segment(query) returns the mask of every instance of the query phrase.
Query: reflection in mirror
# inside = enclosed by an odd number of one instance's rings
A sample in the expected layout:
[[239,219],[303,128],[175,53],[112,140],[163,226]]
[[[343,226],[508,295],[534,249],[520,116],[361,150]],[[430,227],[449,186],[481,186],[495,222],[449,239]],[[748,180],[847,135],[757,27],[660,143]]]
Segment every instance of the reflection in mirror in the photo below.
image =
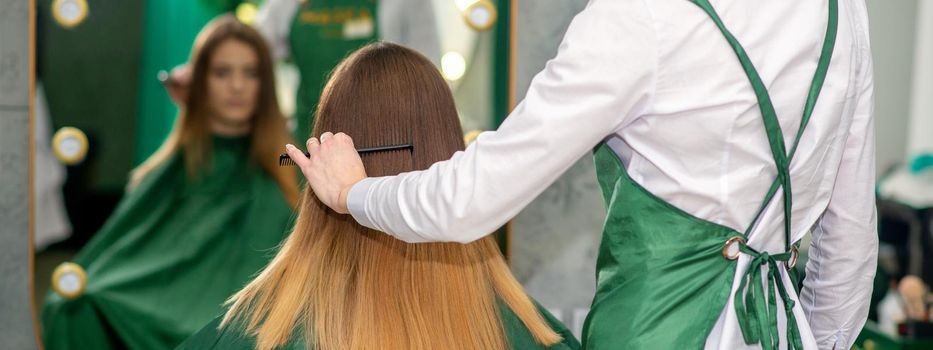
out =
[[54,292],[63,298],[68,300],[72,300],[81,296],[86,286],[87,277],[83,268],[79,265],[67,262],[61,264],[53,271],[51,279],[53,283],[51,287]]
[[[461,9],[466,23],[473,29],[477,31],[485,31],[491,29],[495,23],[497,18],[497,12],[492,2],[485,0],[479,0],[471,3]],[[463,2],[462,0],[458,5]]]
[[274,249],[283,237],[291,219],[291,210],[298,198],[298,182],[292,169],[278,167],[274,154],[291,138],[275,102],[273,87],[272,63],[261,34],[228,15],[216,17],[199,33],[192,48],[189,85],[176,124],[159,149],[131,172],[127,189],[118,206],[70,262],[61,264],[52,274],[53,292],[46,295],[41,317],[44,341],[49,348],[171,348],[218,312],[224,300],[267,261],[266,251]]
[[88,147],[88,142],[87,137],[83,132],[76,128],[70,127],[63,127],[53,135],[51,143],[52,150],[56,158],[63,163],[67,165],[75,165],[83,161],[87,153]]
[[448,81],[454,94],[463,127],[464,132],[490,130],[496,127],[493,115],[493,74],[494,70],[493,47],[496,38],[493,32],[478,32],[470,27],[464,12],[480,1],[470,0],[434,0],[434,9],[437,18],[444,19],[437,22],[442,55],[440,67],[443,75]]
[[[261,0],[174,0],[139,2],[108,2],[97,0],[37,0],[36,114],[35,193],[36,301],[46,349],[69,349],[140,347],[171,348],[220,312],[223,301],[263,266],[292,224],[298,187],[295,169],[270,165],[286,142],[301,143],[309,134],[318,97],[331,70],[348,53],[374,40],[393,41],[418,50],[436,66],[452,90],[467,141],[498,124],[496,100],[503,100],[499,74],[505,74],[494,55],[500,35],[496,7],[487,0],[339,0],[327,1]],[[234,16],[210,21],[227,12]]]
[[70,28],[77,26],[88,16],[88,6],[86,0],[55,0],[52,4],[52,14],[57,23],[63,27]]

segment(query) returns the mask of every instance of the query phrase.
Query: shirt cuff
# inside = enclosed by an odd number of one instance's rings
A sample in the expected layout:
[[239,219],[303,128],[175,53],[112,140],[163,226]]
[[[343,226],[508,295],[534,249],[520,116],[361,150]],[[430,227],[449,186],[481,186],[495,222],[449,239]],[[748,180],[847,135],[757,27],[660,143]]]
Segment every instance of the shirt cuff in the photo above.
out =
[[366,212],[366,200],[372,186],[376,180],[375,178],[365,178],[352,186],[347,196],[347,204],[348,210],[351,215],[359,224],[372,229],[379,230],[370,219]]

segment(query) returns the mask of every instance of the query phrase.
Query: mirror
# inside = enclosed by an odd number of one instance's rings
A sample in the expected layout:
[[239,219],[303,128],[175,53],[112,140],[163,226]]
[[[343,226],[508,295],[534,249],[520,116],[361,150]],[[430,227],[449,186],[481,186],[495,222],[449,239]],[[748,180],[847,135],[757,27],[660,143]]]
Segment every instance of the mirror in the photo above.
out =
[[479,30],[474,29],[467,14],[478,4],[488,4],[488,1],[474,1],[468,0],[446,1],[435,1],[435,17],[449,19],[437,22],[441,50],[440,66],[442,74],[449,82],[453,91],[464,131],[468,134],[472,131],[492,130],[498,125],[494,116],[495,63],[493,52],[495,40],[504,39],[493,31]]
[[[483,130],[494,130],[510,108],[510,2],[505,0],[339,0],[329,1],[263,0],[180,0],[112,2],[97,0],[50,0],[22,1],[0,0],[0,4],[15,3],[35,11],[35,95],[22,101],[32,105],[35,130],[34,165],[34,237],[33,306],[37,322],[53,328],[60,322],[83,323],[85,338],[105,338],[128,331],[120,326],[94,327],[98,316],[67,306],[103,289],[115,290],[164,278],[193,278],[181,264],[204,265],[197,257],[232,270],[231,263],[205,251],[222,250],[231,242],[216,237],[201,239],[191,235],[210,225],[210,218],[226,217],[224,225],[250,226],[250,214],[230,215],[255,209],[233,209],[228,213],[189,210],[180,198],[196,198],[240,185],[201,184],[194,188],[131,181],[132,169],[143,169],[169,136],[180,110],[169,95],[184,79],[182,68],[202,27],[218,14],[232,13],[237,20],[259,29],[274,59],[276,99],[296,139],[307,136],[307,122],[328,73],[349,51],[378,39],[393,41],[418,50],[434,63],[452,89],[467,141]],[[267,260],[267,255],[255,254],[256,258],[238,260],[238,264],[254,264],[235,273],[243,275],[235,279],[218,272],[216,278],[231,281],[223,297],[210,303],[213,310]],[[273,185],[274,203],[263,202],[262,210],[282,209],[270,225],[285,231],[292,215]],[[158,318],[162,309],[143,305],[129,305],[124,311]],[[241,199],[227,198],[199,203],[200,208],[233,206]],[[46,338],[46,349],[69,348],[67,336]],[[280,236],[249,241],[250,247],[275,248]],[[127,188],[148,193],[143,199],[126,196]],[[60,321],[49,315],[72,313],[72,321]],[[105,270],[117,278],[94,281]],[[96,259],[109,259],[105,268],[91,263]],[[214,274],[201,274],[192,289]],[[115,246],[133,247],[130,253],[108,248]],[[173,215],[188,215],[183,226]],[[159,175],[158,181],[173,181],[169,175]],[[158,167],[149,174],[171,173]],[[199,306],[190,306],[191,314],[203,311]],[[167,296],[149,293],[151,300]],[[201,327],[207,320],[191,321]]]

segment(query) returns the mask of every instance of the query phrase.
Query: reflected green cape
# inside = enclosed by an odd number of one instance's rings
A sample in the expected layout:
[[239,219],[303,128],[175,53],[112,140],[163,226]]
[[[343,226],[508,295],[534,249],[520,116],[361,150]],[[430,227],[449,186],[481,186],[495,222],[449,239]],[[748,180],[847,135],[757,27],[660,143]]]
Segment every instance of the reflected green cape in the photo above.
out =
[[186,174],[182,157],[177,155],[148,175],[136,189],[126,194],[109,220],[73,261],[87,270],[87,284],[83,295],[73,300],[65,300],[53,293],[48,294],[42,313],[43,340],[48,349],[167,349],[176,346],[221,312],[223,301],[240,288],[267,263],[290,226],[292,212],[276,183],[248,157],[248,139],[215,138],[209,168],[193,178]]

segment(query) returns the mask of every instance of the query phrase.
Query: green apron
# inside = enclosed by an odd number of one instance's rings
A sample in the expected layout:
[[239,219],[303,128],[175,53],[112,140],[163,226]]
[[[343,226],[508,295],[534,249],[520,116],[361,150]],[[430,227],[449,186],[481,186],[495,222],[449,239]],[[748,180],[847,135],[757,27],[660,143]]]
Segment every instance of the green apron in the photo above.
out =
[[[691,0],[711,17],[735,52],[756,94],[778,174],[749,228],[742,232],[695,217],[658,198],[629,177],[621,161],[608,145],[602,143],[594,152],[598,179],[608,211],[597,261],[597,291],[583,330],[583,345],[589,349],[699,349],[704,347],[707,338],[727,303],[736,270],[736,260],[740,252],[753,257],[733,298],[740,328],[746,344],[759,344],[765,349],[779,349],[779,333],[776,297],[781,298],[788,323],[785,332],[789,349],[802,349],[802,341],[792,309],[794,304],[778,270],[796,263],[796,246],[790,241],[791,187],[788,166],[812,112],[826,75],[834,45],[837,26],[837,0],[829,0],[829,20],[818,66],[810,87],[801,124],[789,156],[785,151],[783,135],[768,93],[745,51],[724,25],[707,0]],[[773,255],[755,250],[745,244],[749,233],[779,189],[783,189],[785,252]],[[767,271],[767,282],[762,282],[762,271]]]
[[43,340],[47,349],[169,349],[180,343],[223,310],[222,303],[265,265],[284,236],[291,222],[292,211],[275,182],[249,159],[248,139],[215,138],[211,168],[192,180],[186,173],[181,156],[177,155],[148,175],[136,189],[128,193],[104,226],[73,260],[87,271],[87,281],[84,294],[73,300],[66,300],[50,292],[42,311]]
[[[296,98],[295,118],[296,122],[295,138],[303,141],[309,137],[317,104],[324,86],[332,70],[350,53],[378,38],[377,11],[376,0],[308,0],[299,8],[290,28],[289,44],[291,55],[300,73],[300,81]],[[368,22],[369,30],[365,28]]]
[[[524,325],[511,310],[500,303],[503,323],[511,348],[518,350],[532,350],[537,349],[546,350],[572,350],[581,348],[579,342],[565,326],[537,304],[539,311],[552,328],[563,337],[563,341],[548,347],[536,343],[530,333]],[[241,327],[229,326],[219,329],[221,317],[217,317],[200,331],[180,345],[177,350],[221,349],[226,350],[250,350],[255,349],[255,337],[245,335]],[[295,332],[291,341],[281,349],[308,349],[300,332]]]

